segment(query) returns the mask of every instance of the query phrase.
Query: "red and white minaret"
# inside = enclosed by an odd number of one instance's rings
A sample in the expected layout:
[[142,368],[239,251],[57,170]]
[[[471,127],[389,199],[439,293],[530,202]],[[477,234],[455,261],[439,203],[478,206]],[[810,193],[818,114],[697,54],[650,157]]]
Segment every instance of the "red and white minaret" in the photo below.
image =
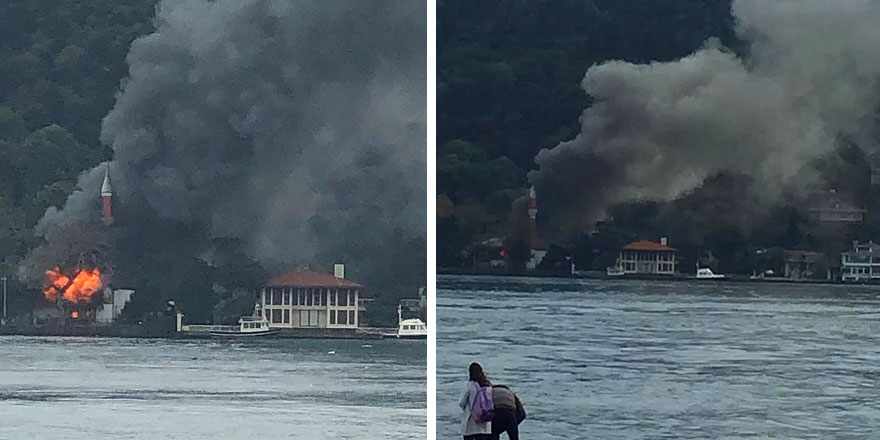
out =
[[527,207],[527,212],[529,219],[529,238],[530,256],[529,260],[526,264],[527,269],[533,270],[540,264],[547,252],[547,250],[542,241],[538,232],[536,220],[538,209],[538,203],[535,189],[532,186],[529,191],[529,197]]
[[101,188],[102,206],[102,221],[108,225],[113,223],[112,208],[112,191],[109,173],[109,163],[106,168],[105,175]]

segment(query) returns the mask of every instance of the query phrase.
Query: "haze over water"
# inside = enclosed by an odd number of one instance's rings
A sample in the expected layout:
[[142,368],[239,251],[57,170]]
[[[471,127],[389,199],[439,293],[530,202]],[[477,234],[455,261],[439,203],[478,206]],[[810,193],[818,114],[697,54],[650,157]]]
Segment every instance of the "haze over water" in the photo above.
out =
[[365,439],[424,439],[426,426],[426,347],[424,341],[288,340],[226,341],[197,340],[192,341],[80,338],[0,337],[0,439],[231,439],[240,438]]
[[603,281],[475,277],[438,277],[437,310],[438,439],[460,438],[460,412],[457,402],[464,390],[469,362],[480,361],[494,383],[510,384],[522,400],[529,416],[520,427],[523,438],[560,439],[589,438],[626,439],[658,438],[683,439],[734,438],[876,438],[880,412],[880,287],[760,284],[755,283]]

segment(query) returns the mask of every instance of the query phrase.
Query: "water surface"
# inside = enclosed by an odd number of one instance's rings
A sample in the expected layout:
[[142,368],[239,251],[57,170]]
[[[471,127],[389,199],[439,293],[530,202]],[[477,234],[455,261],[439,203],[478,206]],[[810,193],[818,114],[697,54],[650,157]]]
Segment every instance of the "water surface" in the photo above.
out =
[[62,338],[0,337],[0,439],[223,439],[246,438],[355,439],[424,439],[426,426],[426,347],[424,341],[293,340],[277,339],[234,341],[193,340],[189,341],[100,338]]
[[439,277],[437,296],[438,439],[460,438],[458,399],[465,388],[468,363],[481,361],[493,382],[510,384],[523,401],[530,417],[520,426],[525,439],[599,438],[603,439],[806,438],[877,438],[880,413],[880,287],[703,282],[657,282],[467,277]]

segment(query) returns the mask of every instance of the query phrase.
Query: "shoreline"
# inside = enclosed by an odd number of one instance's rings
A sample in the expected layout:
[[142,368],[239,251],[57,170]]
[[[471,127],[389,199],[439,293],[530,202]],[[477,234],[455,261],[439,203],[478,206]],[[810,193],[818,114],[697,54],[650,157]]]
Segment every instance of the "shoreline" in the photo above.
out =
[[169,327],[153,325],[90,326],[86,325],[67,325],[23,326],[7,325],[0,328],[0,336],[57,337],[129,338],[152,339],[204,339],[227,340],[264,339],[297,339],[352,340],[399,340],[395,337],[389,337],[379,331],[384,329],[370,328],[363,331],[341,331],[337,330],[329,331],[322,329],[286,329],[274,335],[254,338],[234,337],[222,337],[203,332],[177,332],[174,326]]
[[642,274],[632,274],[621,276],[611,277],[600,271],[583,272],[574,274],[562,274],[538,271],[505,271],[491,272],[476,270],[466,270],[443,268],[438,268],[436,274],[440,276],[462,276],[485,277],[514,278],[553,279],[582,280],[613,281],[663,281],[705,283],[739,283],[805,285],[863,286],[880,286],[880,280],[855,282],[854,281],[803,279],[799,280],[784,278],[759,278],[753,279],[746,275],[738,275],[728,276],[722,279],[701,279],[689,274],[662,275]]

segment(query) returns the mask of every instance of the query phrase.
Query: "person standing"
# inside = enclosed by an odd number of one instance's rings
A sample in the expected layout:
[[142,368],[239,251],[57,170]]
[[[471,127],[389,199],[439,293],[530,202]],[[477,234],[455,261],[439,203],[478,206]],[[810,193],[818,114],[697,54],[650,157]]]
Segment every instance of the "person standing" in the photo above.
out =
[[479,405],[478,401],[483,393],[487,392],[482,388],[488,388],[488,397],[492,396],[491,388],[492,384],[486,377],[480,364],[475,362],[470,364],[469,369],[469,375],[468,388],[460,400],[459,405],[462,410],[462,433],[464,440],[492,440],[492,424],[491,420],[478,420],[474,410],[475,405]]
[[499,440],[502,433],[507,433],[509,440],[518,440],[518,426],[525,418],[525,411],[518,397],[505,385],[495,385],[492,387],[494,408],[491,426],[492,430],[492,440]]

